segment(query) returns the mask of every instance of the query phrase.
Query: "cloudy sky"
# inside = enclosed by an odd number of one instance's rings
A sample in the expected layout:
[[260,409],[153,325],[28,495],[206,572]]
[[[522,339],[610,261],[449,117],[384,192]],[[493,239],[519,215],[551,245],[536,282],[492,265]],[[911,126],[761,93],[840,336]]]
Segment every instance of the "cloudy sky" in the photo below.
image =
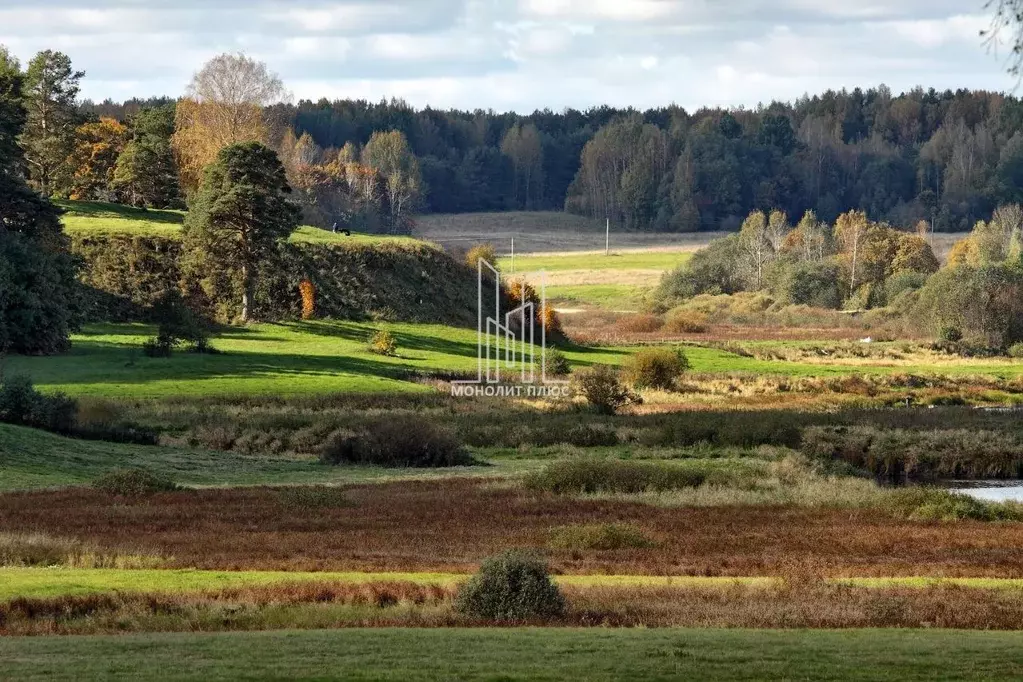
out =
[[284,80],[297,99],[402,97],[418,106],[527,110],[608,104],[641,108],[676,103],[691,109],[706,105],[750,106],[834,88],[887,84],[895,93],[915,86],[1014,90],[1016,81],[1004,73],[1005,49],[997,57],[987,51],[977,33],[990,23],[979,0],[171,0],[0,0],[0,41],[24,61],[40,49],[53,48],[69,54],[78,68],[88,71],[82,95],[95,99],[181,94],[192,73],[207,59],[223,51],[243,51],[267,62]]

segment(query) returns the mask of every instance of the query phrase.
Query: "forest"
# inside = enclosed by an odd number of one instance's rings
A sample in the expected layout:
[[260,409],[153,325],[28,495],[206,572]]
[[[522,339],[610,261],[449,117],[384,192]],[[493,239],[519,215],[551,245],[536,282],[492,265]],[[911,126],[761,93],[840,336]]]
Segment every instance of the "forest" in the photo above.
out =
[[[298,140],[307,134],[317,160],[333,160],[346,145],[357,156],[376,132],[401,131],[418,162],[422,182],[417,211],[443,213],[534,209],[563,210],[612,221],[626,229],[672,231],[737,230],[750,211],[779,209],[796,216],[810,210],[829,223],[848,210],[863,210],[876,219],[909,229],[925,219],[938,231],[969,231],[978,219],[987,219],[997,205],[1021,201],[1023,182],[1023,104],[1016,96],[980,91],[915,90],[897,95],[884,88],[827,92],[788,103],[776,102],[750,110],[701,109],[692,113],[674,105],[642,112],[603,107],[588,110],[538,111],[528,115],[482,111],[417,110],[403,101],[305,101],[271,108]],[[174,105],[174,99],[82,102],[80,115],[95,122],[105,118],[127,123],[141,110]]]

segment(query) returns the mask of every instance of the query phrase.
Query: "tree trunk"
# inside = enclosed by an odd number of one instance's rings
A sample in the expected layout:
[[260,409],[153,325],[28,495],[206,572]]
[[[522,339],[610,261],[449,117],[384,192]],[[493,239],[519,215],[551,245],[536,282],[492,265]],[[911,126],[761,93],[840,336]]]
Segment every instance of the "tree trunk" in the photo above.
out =
[[250,321],[253,293],[253,279],[251,269],[247,263],[243,263],[242,268],[243,287],[241,320],[246,323]]

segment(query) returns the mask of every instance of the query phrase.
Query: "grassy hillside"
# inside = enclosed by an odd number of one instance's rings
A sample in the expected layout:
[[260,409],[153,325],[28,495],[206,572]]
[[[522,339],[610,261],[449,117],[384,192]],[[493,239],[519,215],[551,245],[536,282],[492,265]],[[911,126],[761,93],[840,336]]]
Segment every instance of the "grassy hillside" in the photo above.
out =
[[[94,236],[115,235],[179,237],[186,212],[171,210],[144,210],[122,205],[102,202],[61,201],[55,202],[65,211],[62,220],[66,232],[72,236]],[[300,226],[290,239],[297,243],[335,244],[419,243],[415,238],[379,235],[353,234],[349,237],[311,226]]]

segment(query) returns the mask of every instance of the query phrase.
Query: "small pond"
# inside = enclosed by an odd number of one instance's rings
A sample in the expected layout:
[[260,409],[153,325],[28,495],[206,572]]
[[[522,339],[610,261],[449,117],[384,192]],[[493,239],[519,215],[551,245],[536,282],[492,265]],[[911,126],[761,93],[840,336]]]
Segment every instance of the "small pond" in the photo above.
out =
[[1023,502],[1023,481],[1017,480],[973,480],[971,481],[948,481],[947,485],[951,491],[968,495],[982,500],[999,502],[1008,501]]

